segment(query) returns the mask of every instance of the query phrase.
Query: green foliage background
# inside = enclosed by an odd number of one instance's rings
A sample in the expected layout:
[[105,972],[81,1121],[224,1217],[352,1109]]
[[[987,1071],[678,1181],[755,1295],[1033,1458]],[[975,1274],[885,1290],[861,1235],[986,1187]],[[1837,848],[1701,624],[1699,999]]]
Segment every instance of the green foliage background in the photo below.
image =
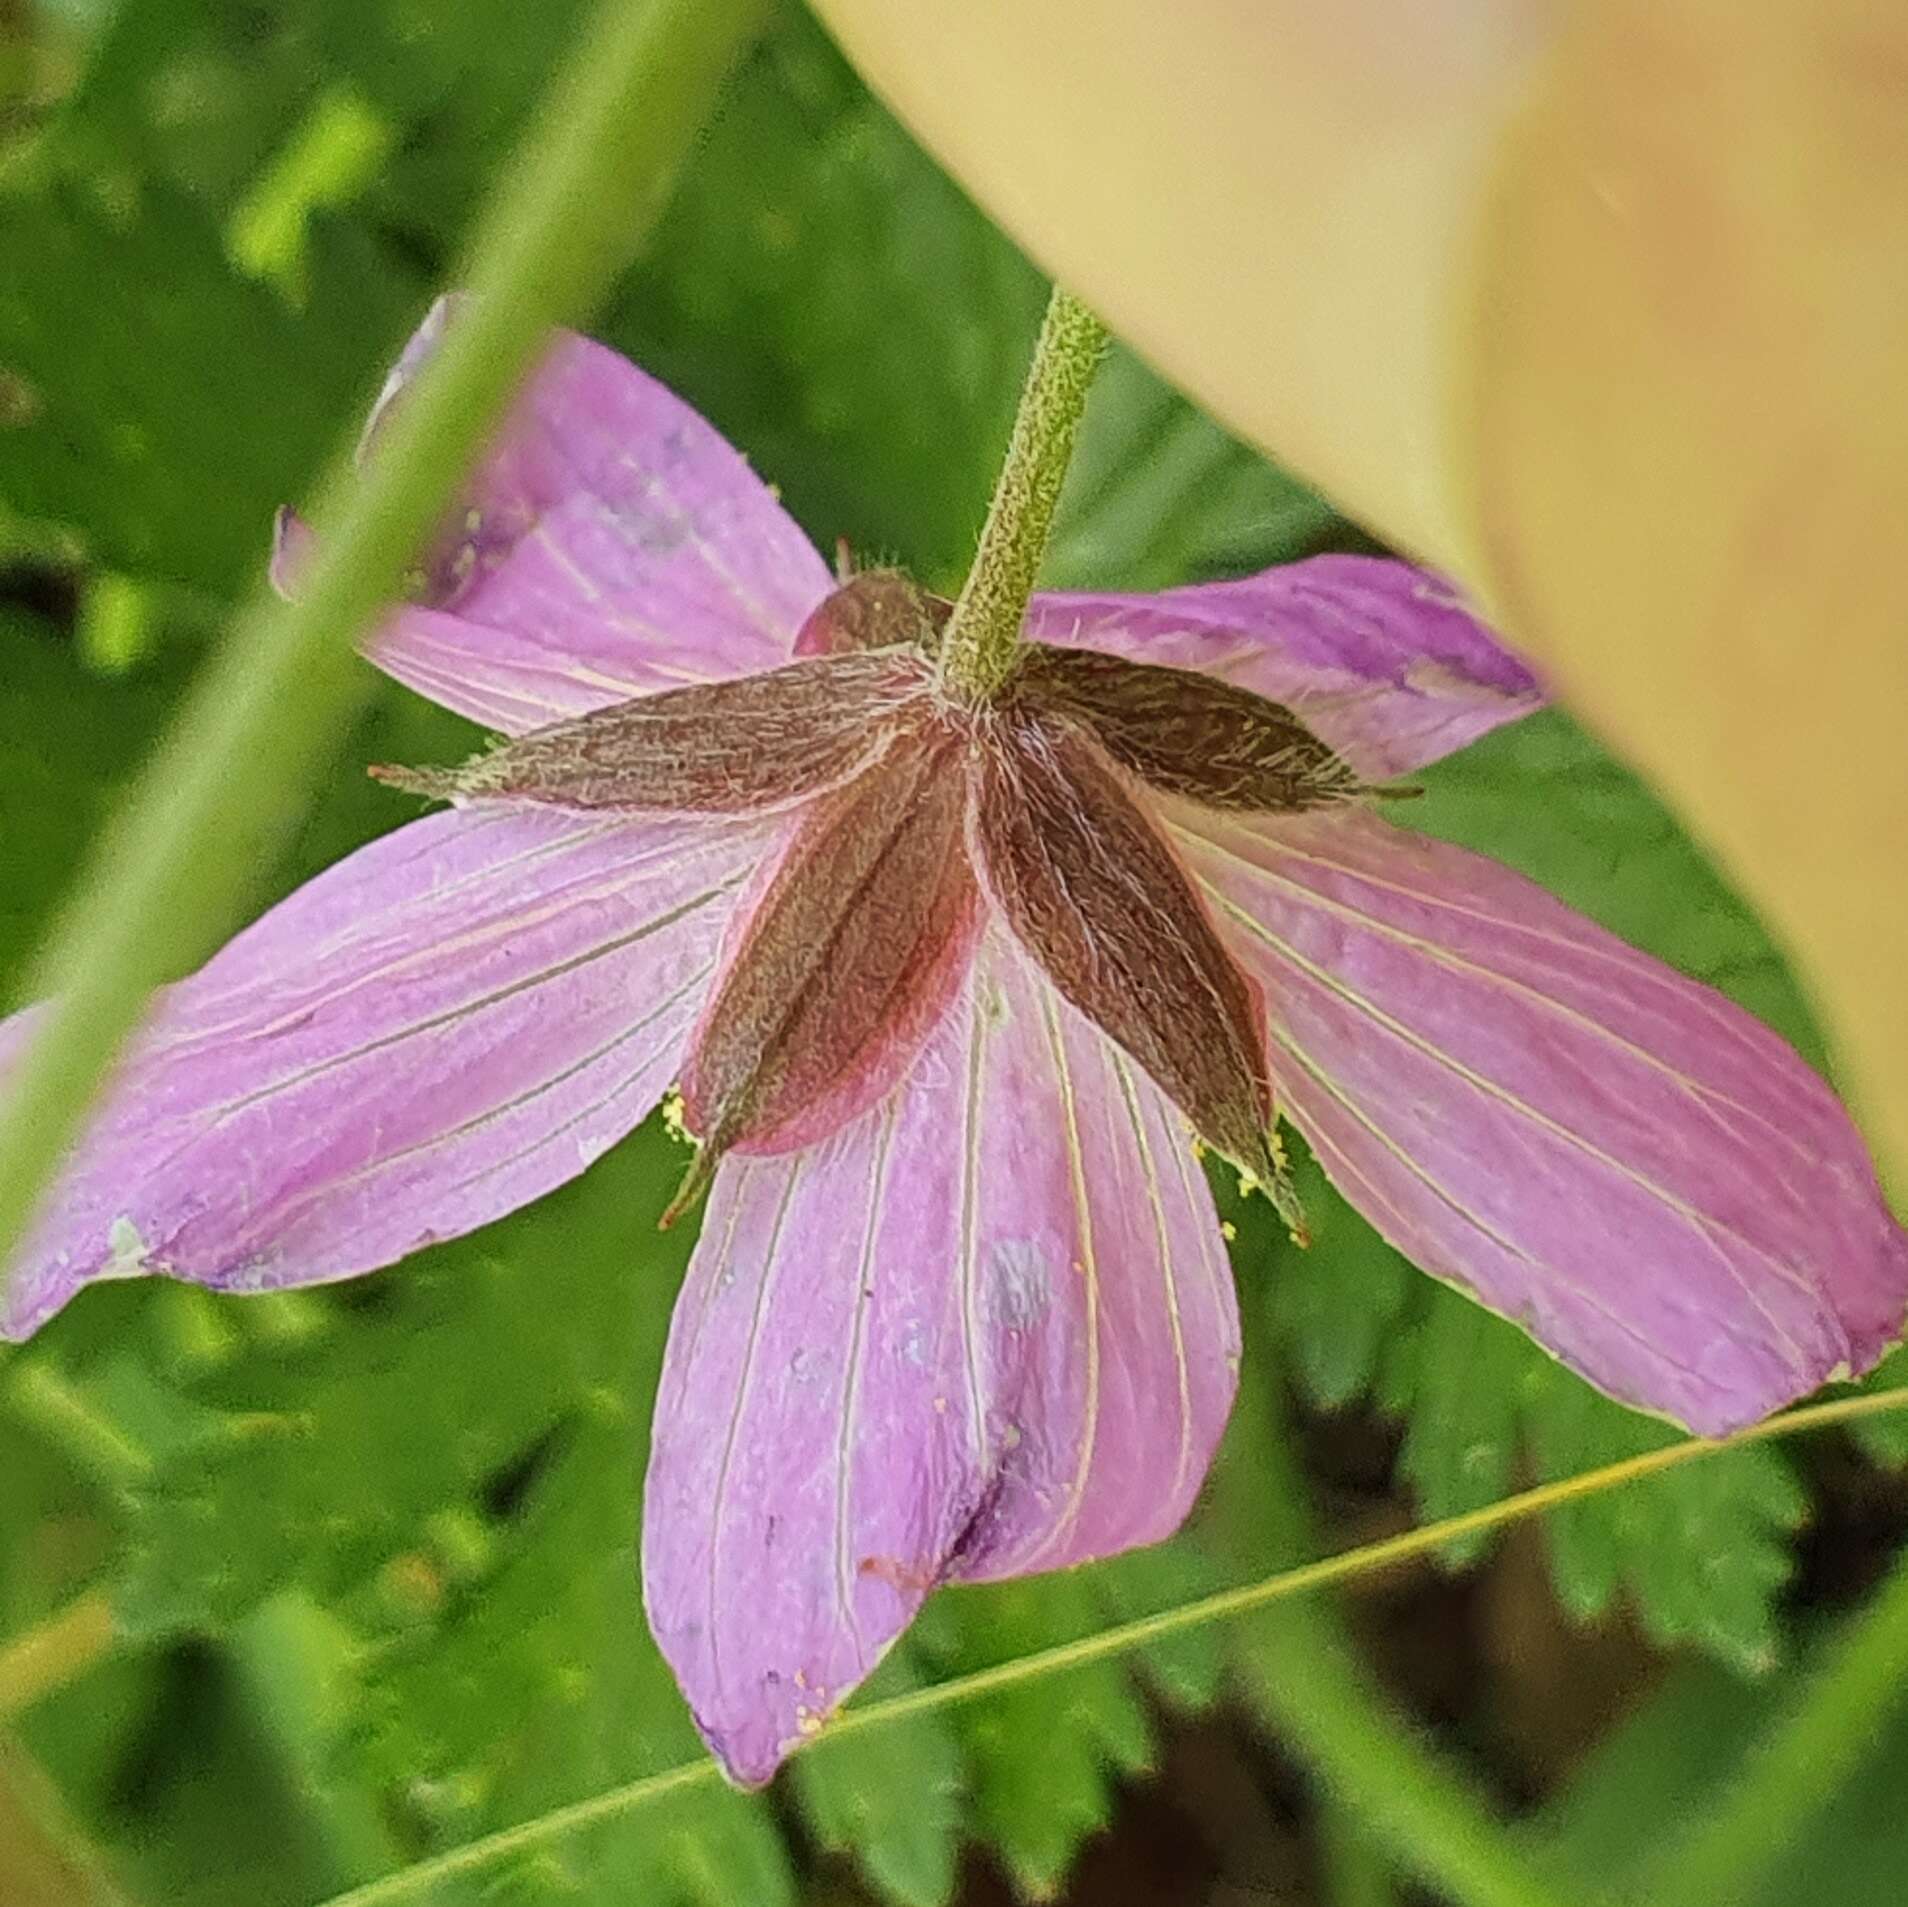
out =
[[[0,1753],[0,1903],[89,1897],[220,1907],[302,1907],[431,1852],[695,1756],[694,1732],[643,1628],[633,1560],[649,1402],[687,1238],[653,1230],[680,1161],[649,1128],[540,1207],[350,1289],[234,1302],[157,1284],[95,1289],[0,1374],[0,1639],[102,1585],[130,1641],[114,1660],[36,1706]],[[118,6],[0,7],[0,1001],[95,829],[263,560],[273,505],[301,497],[429,299],[578,15],[570,0],[128,0]],[[951,587],[971,550],[1043,297],[1043,282],[870,98],[810,20],[791,9],[747,60],[654,243],[626,270],[594,329],[677,387],[747,451],[823,548],[839,537]],[[773,1903],[848,1885],[914,1907],[950,1901],[973,1843],[1026,1895],[1050,1895],[1184,1718],[1216,1707],[1276,1742],[1305,1653],[1342,1645],[1336,1618],[1209,1631],[816,1749],[766,1798],[701,1786],[431,1896],[446,1901]],[[1235,1212],[1251,1379],[1207,1505],[1186,1536],[1159,1550],[1060,1578],[942,1595],[879,1676],[875,1695],[946,1678],[1277,1567],[1316,1542],[1282,1416],[1289,1391],[1313,1428],[1388,1420],[1393,1494],[1428,1519],[1667,1441],[1671,1432],[1596,1397],[1512,1330],[1406,1266],[1312,1176],[1318,1243],[1298,1254],[1257,1207]],[[1632,1715],[1527,1830],[1549,1871],[1602,1884],[1730,1774],[1730,1752],[1804,1685],[1811,1612],[1785,1596],[1818,1478],[1792,1451],[1764,1445],[1555,1513],[1546,1526],[1549,1591],[1576,1622],[1633,1620],[1663,1654]],[[1504,857],[1630,938],[1723,987],[1817,1054],[1805,1006],[1765,937],[1643,788],[1562,716],[1546,714],[1439,766],[1413,822]],[[1326,507],[1118,354],[1098,387],[1049,572],[1054,583],[1140,588],[1242,570],[1357,539]],[[336,780],[256,890],[259,907],[410,811],[354,773],[364,760],[451,758],[470,732],[367,672],[365,710]],[[1757,1903],[1843,1880],[1887,1899],[1903,1884],[1890,1789],[1908,1770],[1908,1735],[1878,1738],[1832,1815],[1754,1885]],[[1322,1833],[1318,1887],[1350,1886]],[[1866,1456],[1893,1465],[1904,1452],[1878,1431]]]

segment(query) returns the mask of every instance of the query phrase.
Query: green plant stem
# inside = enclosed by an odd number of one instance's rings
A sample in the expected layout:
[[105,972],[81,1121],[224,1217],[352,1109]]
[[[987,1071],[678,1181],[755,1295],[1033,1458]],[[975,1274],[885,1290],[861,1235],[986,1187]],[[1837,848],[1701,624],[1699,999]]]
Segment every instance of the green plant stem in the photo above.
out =
[[[1689,1439],[1519,1493],[1473,1511],[1300,1566],[1087,1636],[844,1712],[826,1724],[828,1737],[863,1732],[1091,1662],[1116,1658],[1172,1635],[1249,1614],[1327,1586],[1433,1554],[1460,1537],[1518,1522],[1559,1506],[1743,1446],[1877,1416],[1908,1412],[1908,1386],[1804,1407],[1723,1440]],[[622,1818],[666,1796],[719,1780],[717,1764],[705,1757],[554,1809],[334,1897],[321,1907],[383,1907],[428,1896],[443,1883],[554,1844],[604,1822]],[[1555,1894],[1522,1895],[1529,1902],[1558,1900]]]
[[[1422,1740],[1373,1682],[1332,1602],[1308,1599],[1265,1608],[1237,1632],[1235,1654],[1251,1700],[1319,1784],[1321,1806],[1336,1838],[1363,1835],[1366,1855],[1381,1848],[1399,1870],[1414,1875],[1463,1907],[1574,1907],[1536,1867],[1481,1796]],[[1250,1546],[1262,1564],[1268,1527],[1274,1561],[1295,1562],[1317,1547],[1305,1501],[1306,1485],[1291,1452],[1268,1358],[1247,1352],[1242,1394],[1235,1413],[1232,1460],[1216,1470],[1211,1524],[1228,1551]]]
[[48,1694],[74,1680],[114,1651],[119,1639],[108,1598],[103,1591],[88,1592],[42,1623],[0,1646],[0,1726],[6,1723]]
[[1332,1907],[1397,1907],[1398,1896],[1388,1864],[1375,1850],[1361,1820],[1335,1800],[1322,1807],[1317,1827],[1322,1871],[1321,1897]]
[[[205,671],[157,757],[122,804],[31,974],[29,996],[52,1000],[42,1032],[12,1071],[0,1113],[0,1266],[5,1264],[90,1099],[156,985],[188,969],[223,936],[264,852],[302,804],[334,750],[366,677],[350,642],[395,592],[401,569],[424,541],[487,427],[532,361],[550,325],[589,306],[656,218],[729,67],[765,12],[765,0],[610,0],[584,24],[528,141],[475,235],[464,280],[478,295],[389,429],[365,478],[341,458],[326,481],[317,511],[320,546],[297,604],[274,603],[261,591]],[[259,499],[261,522],[275,499]]]
[[1908,1554],[1901,1556],[1883,1585],[1825,1646],[1823,1661],[1788,1709],[1747,1752],[1740,1770],[1726,1777],[1719,1803],[1647,1866],[1636,1899],[1688,1907],[1729,1907],[1745,1895],[1754,1876],[1795,1839],[1830,1802],[1873,1741],[1877,1730],[1908,1693]]
[[1011,672],[1021,643],[1025,611],[1043,559],[1091,382],[1106,348],[1106,333],[1095,317],[1070,294],[1056,286],[1051,296],[1020,400],[1003,468],[994,492],[974,560],[948,624],[940,662],[944,682],[957,693],[979,702],[996,692]]

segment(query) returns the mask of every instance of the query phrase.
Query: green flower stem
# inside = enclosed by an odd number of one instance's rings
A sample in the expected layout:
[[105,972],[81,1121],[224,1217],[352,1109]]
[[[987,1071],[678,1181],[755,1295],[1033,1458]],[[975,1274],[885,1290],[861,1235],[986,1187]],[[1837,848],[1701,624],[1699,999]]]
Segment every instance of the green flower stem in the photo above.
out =
[[1692,1907],[1726,1907],[1749,1894],[1751,1881],[1812,1822],[1872,1747],[1878,1730],[1908,1694],[1908,1555],[1903,1555],[1879,1590],[1827,1645],[1821,1664],[1787,1712],[1778,1718],[1725,1780],[1715,1807],[1647,1866],[1636,1899]]
[[1010,674],[1022,640],[1022,622],[1044,555],[1089,389],[1108,340],[1096,317],[1058,286],[1052,293],[1019,405],[1003,469],[992,498],[973,564],[953,611],[944,640],[941,663],[943,679],[956,692],[976,701],[990,697]]
[[[319,549],[298,604],[272,603],[261,590],[205,672],[157,758],[123,803],[30,977],[28,996],[53,999],[43,1031],[11,1075],[0,1113],[0,1266],[21,1235],[57,1162],[153,987],[193,966],[225,934],[269,847],[299,809],[330,758],[366,680],[350,642],[391,596],[493,418],[528,368],[549,326],[588,307],[656,219],[723,78],[765,12],[765,0],[608,0],[583,26],[530,136],[476,232],[464,281],[480,294],[389,429],[362,481],[342,458],[326,481],[317,513]],[[276,499],[259,498],[261,526]]]
[[0,1729],[52,1691],[69,1684],[116,1649],[119,1637],[105,1592],[86,1592],[62,1611],[0,1646]]
[[[1543,1876],[1479,1794],[1421,1740],[1375,1685],[1331,1603],[1315,1599],[1268,1606],[1240,1627],[1235,1654],[1250,1700],[1315,1779],[1333,1840],[1363,1835],[1367,1851],[1380,1849],[1400,1872],[1415,1876],[1460,1907],[1579,1907]],[[1214,1474],[1213,1524],[1222,1547],[1252,1550],[1254,1567],[1265,1566],[1265,1530],[1272,1530],[1271,1562],[1292,1563],[1317,1552],[1304,1501],[1305,1484],[1290,1454],[1273,1385],[1263,1374],[1269,1360],[1248,1351],[1231,1456]]]

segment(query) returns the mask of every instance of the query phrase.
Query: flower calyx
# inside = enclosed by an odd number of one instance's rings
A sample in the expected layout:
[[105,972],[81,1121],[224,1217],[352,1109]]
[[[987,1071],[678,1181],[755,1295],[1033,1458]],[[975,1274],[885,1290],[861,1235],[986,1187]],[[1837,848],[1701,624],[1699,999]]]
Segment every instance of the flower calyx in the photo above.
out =
[[950,606],[895,570],[869,570],[850,577],[806,618],[789,665],[631,700],[506,741],[455,770],[374,769],[389,784],[456,803],[529,803],[589,812],[788,813],[787,833],[736,912],[718,979],[690,1042],[681,1077],[683,1123],[702,1148],[663,1222],[692,1204],[725,1154],[780,1153],[824,1139],[896,1085],[964,981],[987,917],[995,916],[1034,958],[1057,993],[1108,1036],[1177,1103],[1198,1138],[1268,1192],[1296,1237],[1304,1225],[1275,1137],[1276,1105],[1259,990],[1229,953],[1155,810],[1162,799],[1235,812],[1296,813],[1362,799],[1374,792],[1287,708],[1211,677],[1094,652],[1028,644],[1000,689],[982,703],[943,692],[934,664]]

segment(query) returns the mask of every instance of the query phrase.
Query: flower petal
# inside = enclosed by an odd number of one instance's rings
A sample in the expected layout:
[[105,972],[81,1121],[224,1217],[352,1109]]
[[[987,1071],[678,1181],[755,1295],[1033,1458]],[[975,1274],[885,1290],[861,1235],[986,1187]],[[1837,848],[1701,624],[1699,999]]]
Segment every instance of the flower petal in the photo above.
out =
[[645,1508],[644,1570],[650,1620],[711,1746],[735,1779],[759,1783],[873,1667],[936,1584],[1060,1567],[1166,1537],[1190,1509],[1231,1404],[1239,1342],[1233,1289],[1209,1197],[1180,1118],[1139,1069],[1052,993],[1008,941],[990,936],[974,980],[898,1094],[816,1148],[781,1160],[731,1159],[720,1170],[700,1245],[676,1310],[657,1413]]
[[312,881],[228,945],[202,971],[164,992],[15,1266],[0,1332],[22,1338],[93,1278],[156,1272],[241,1291],[345,1278],[485,1223],[565,1182],[638,1122],[671,1081],[742,879],[773,838],[771,823],[636,822],[488,812],[433,815],[380,839]]
[[1728,1000],[1621,942],[1504,867],[1360,813],[1245,824],[1186,810],[1184,842],[1240,957],[1263,983],[1285,1108],[1342,1192],[1414,1261],[1523,1325],[1563,1362],[1612,1395],[1716,1435],[1753,1421],[1835,1376],[1867,1369],[1899,1331],[1908,1297],[1908,1240],[1889,1216],[1861,1141],[1834,1095],[1781,1039]]
[[1229,582],[1188,586],[1150,595],[1041,594],[1031,602],[1026,632],[1039,642],[1113,652],[1138,661],[1206,671],[1291,709],[1360,774],[1375,781],[1406,774],[1541,706],[1546,697],[1527,667],[1467,610],[1449,583],[1433,574],[1390,559],[1326,554]]
[[[694,410],[619,355],[581,336],[560,331],[449,517],[412,593],[366,647],[373,662],[421,693],[502,732],[516,734],[658,689],[746,674],[788,661],[799,626],[833,586],[827,566],[748,464]],[[366,432],[367,447],[454,318],[458,300],[439,300],[393,371]],[[307,537],[301,523],[282,517],[273,575],[291,584]]]

